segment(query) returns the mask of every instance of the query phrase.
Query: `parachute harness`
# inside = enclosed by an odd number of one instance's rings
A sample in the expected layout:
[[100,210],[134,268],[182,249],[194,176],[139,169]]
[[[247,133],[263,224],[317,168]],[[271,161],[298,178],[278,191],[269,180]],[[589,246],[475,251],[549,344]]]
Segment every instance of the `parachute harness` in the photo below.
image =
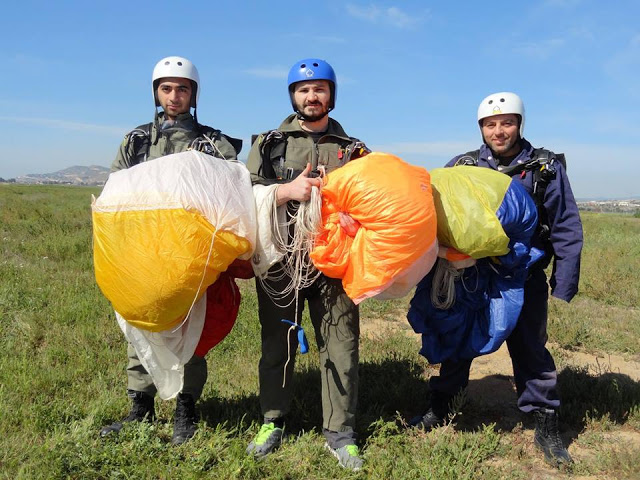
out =
[[[274,304],[281,308],[286,308],[295,302],[294,321],[283,319],[284,323],[290,324],[286,337],[288,348],[287,360],[283,369],[283,389],[286,384],[286,370],[291,358],[291,349],[290,336],[293,331],[298,331],[298,340],[301,347],[301,353],[307,353],[308,347],[303,329],[299,323],[299,294],[300,290],[310,287],[322,273],[312,264],[310,255],[322,223],[320,188],[312,187],[310,201],[294,204],[290,202],[287,206],[287,220],[281,224],[277,220],[277,205],[274,199],[270,219],[273,243],[284,255],[277,268],[273,268],[263,277],[257,277],[262,287]],[[277,282],[288,279],[283,289],[274,288],[272,282]],[[285,230],[288,234],[283,236],[281,228]]]
[[206,141],[210,144],[214,151],[216,151],[224,161],[225,160],[227,159],[225,157],[220,150],[215,144],[212,138],[203,133],[202,135]]

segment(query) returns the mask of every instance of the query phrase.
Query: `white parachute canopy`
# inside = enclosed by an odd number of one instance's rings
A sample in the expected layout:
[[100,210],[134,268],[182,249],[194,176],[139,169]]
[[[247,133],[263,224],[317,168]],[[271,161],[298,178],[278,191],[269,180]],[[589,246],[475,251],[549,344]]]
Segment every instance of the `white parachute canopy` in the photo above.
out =
[[[94,242],[94,263],[97,283],[117,312],[120,325],[128,339],[132,342],[143,364],[153,376],[155,382],[167,372],[175,371],[181,384],[182,367],[193,354],[201,333],[206,290],[236,258],[250,259],[256,244],[256,210],[249,173],[243,163],[219,159],[194,150],[158,158],[111,174],[100,196],[92,204]],[[174,385],[166,391],[175,391],[175,377],[168,383]],[[195,325],[189,325],[191,311]]]

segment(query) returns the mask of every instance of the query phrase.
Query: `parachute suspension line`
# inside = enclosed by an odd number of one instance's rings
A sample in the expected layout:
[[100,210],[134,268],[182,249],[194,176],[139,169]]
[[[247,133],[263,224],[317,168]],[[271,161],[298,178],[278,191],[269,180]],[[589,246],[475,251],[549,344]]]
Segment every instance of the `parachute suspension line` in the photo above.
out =
[[431,301],[435,308],[446,310],[452,307],[455,302],[456,297],[455,292],[455,281],[462,276],[462,270],[458,270],[453,266],[451,262],[443,258],[439,258],[436,267],[432,283],[431,297]]
[[[300,290],[309,288],[322,273],[316,269],[311,260],[310,253],[314,247],[315,239],[320,230],[322,220],[321,209],[321,198],[320,189],[312,186],[311,197],[309,201],[300,203],[296,206],[287,205],[287,219],[283,224],[278,223],[277,204],[274,199],[270,217],[271,231],[274,246],[285,255],[276,267],[272,267],[266,275],[256,277],[264,290],[271,299],[274,304],[281,308],[286,308],[295,303],[293,324],[288,328],[286,337],[287,345],[287,358],[283,370],[283,380],[282,387],[286,387],[286,371],[292,357],[290,336],[299,326],[299,312],[300,308],[299,297]],[[288,280],[282,285],[282,280]],[[282,230],[286,232],[283,237]]]
[[[315,239],[320,229],[322,219],[321,212],[321,197],[320,190],[316,187],[312,187],[311,197],[309,201],[300,203],[294,207],[289,206],[287,213],[287,219],[283,224],[278,224],[276,201],[273,202],[273,209],[271,213],[271,227],[274,246],[284,255],[277,268],[273,268],[264,276],[258,278],[264,290],[279,308],[285,308],[296,302],[299,290],[306,288],[312,285],[321,273],[316,269],[311,260],[310,253],[314,247]],[[278,288],[274,288],[273,282],[279,282]],[[285,286],[281,284],[280,280],[287,280]],[[281,230],[288,232],[286,236],[282,235]]]
[[224,156],[220,150],[215,144],[214,142],[210,137],[203,133],[202,135],[212,147],[215,151],[217,151],[220,156],[223,160],[226,160],[225,156]]
[[205,262],[200,283],[197,290],[191,305],[184,319],[172,332],[173,333],[177,332],[187,321],[189,318],[192,310],[198,298],[204,282],[208,265],[212,254],[215,241],[216,234],[216,230],[214,230],[211,235],[211,239],[210,246],[206,262]]
[[[474,268],[476,269],[476,273],[475,280],[476,278],[476,283],[473,289],[469,289],[466,284],[465,281],[464,276],[461,277],[462,284],[465,289],[468,293],[474,293],[477,291],[479,284],[479,276],[477,264],[474,264]],[[494,268],[494,267],[489,264],[492,269],[498,274],[500,273]]]
[[287,333],[286,339],[287,343],[287,360],[283,368],[283,379],[282,388],[285,388],[286,384],[286,373],[288,365],[291,359],[291,348],[290,335],[292,331],[296,330],[298,323],[299,296],[299,291],[295,291],[295,316],[294,325],[292,325],[288,328]]
[[479,285],[479,277],[477,264],[472,265],[476,270],[476,284],[472,290],[465,283],[464,271],[471,267],[458,269],[449,261],[443,258],[439,258],[435,267],[434,276],[432,282],[431,301],[434,306],[439,309],[446,310],[452,307],[456,300],[455,283],[459,278],[464,289],[469,293],[475,293]]

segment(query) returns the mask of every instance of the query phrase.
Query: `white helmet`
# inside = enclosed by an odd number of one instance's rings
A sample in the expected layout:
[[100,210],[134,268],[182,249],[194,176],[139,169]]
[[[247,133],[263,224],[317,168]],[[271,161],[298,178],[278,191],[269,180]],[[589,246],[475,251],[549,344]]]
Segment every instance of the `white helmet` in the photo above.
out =
[[156,107],[160,106],[157,96],[157,89],[160,79],[170,77],[185,78],[191,80],[193,87],[191,102],[191,107],[196,108],[200,93],[199,84],[200,83],[198,71],[193,63],[184,57],[170,56],[159,61],[154,68],[152,76],[152,92]]
[[510,92],[499,92],[487,96],[480,104],[478,108],[478,124],[482,127],[481,121],[485,118],[496,115],[503,114],[515,114],[520,116],[520,125],[519,129],[520,137],[523,137],[525,121],[525,111],[523,102],[518,95]]

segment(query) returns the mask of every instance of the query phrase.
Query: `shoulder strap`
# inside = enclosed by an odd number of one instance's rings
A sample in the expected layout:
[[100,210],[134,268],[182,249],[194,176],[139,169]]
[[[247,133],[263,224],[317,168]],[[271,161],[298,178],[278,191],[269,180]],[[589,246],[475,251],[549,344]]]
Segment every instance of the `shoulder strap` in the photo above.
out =
[[219,130],[206,125],[196,123],[196,127],[197,137],[193,140],[188,148],[221,158],[225,158],[216,143],[223,138],[231,145],[235,152],[236,156],[239,154],[242,148],[242,140],[231,137],[224,134]]
[[544,207],[544,200],[547,188],[549,184],[556,176],[557,171],[555,162],[559,162],[566,170],[566,160],[564,154],[556,154],[552,151],[541,148],[535,148],[530,161],[526,163],[532,167],[528,168],[532,170],[533,178],[533,198],[536,204],[539,216],[538,228],[540,237],[544,242],[548,241],[550,233],[550,226],[547,213]]
[[[277,177],[271,161],[271,153],[276,145],[284,144],[286,150],[286,143],[287,133],[274,129],[260,135],[257,140],[261,158],[261,163],[258,174],[264,178],[269,179],[276,179]],[[284,150],[281,155],[284,156]]]
[[542,148],[536,148],[534,150],[532,158],[538,160],[543,165],[547,163],[552,164],[555,162],[559,162],[563,167],[566,171],[567,168],[565,155],[563,153],[557,154],[552,151]]
[[359,158],[365,156],[372,151],[367,147],[365,143],[358,139],[354,137],[349,137],[350,143],[346,148],[346,152],[345,156],[343,160],[345,164],[351,160]]
[[470,151],[460,156],[456,162],[454,166],[466,165],[473,166],[477,166],[478,162],[479,154],[480,150]]
[[145,161],[148,155],[150,147],[150,137],[152,122],[138,126],[127,135],[128,139],[127,150],[132,149],[133,155],[130,161],[130,166],[133,166]]

